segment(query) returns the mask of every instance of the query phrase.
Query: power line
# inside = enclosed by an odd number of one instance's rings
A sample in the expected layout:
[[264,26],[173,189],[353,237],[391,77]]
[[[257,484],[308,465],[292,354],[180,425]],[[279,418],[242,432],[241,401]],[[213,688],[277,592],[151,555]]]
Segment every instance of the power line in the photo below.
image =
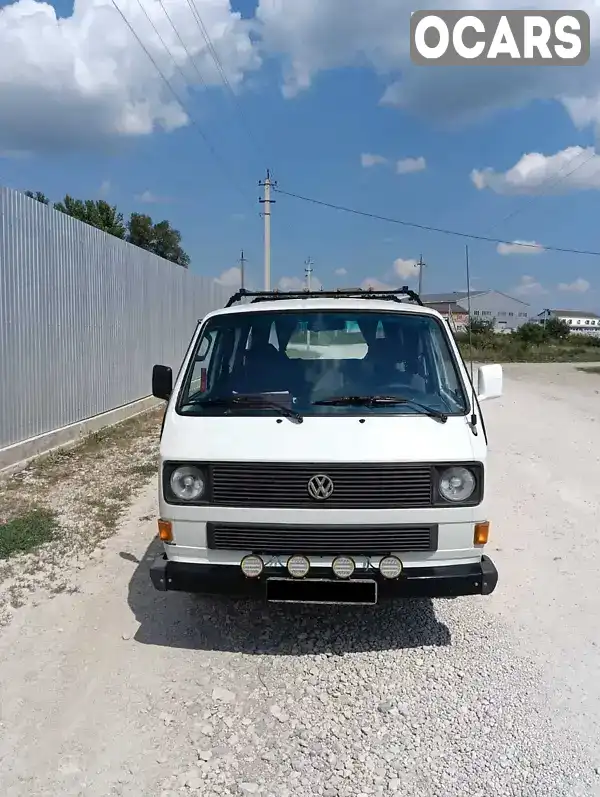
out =
[[[234,107],[236,107],[242,120],[245,121],[241,109],[237,103],[237,99],[234,91],[225,73],[209,34],[195,5],[190,3],[190,0],[186,1],[209,49],[209,51],[218,67],[220,74],[225,85],[228,89],[233,100]],[[202,85],[206,88],[209,88],[196,62],[195,58],[190,52],[177,29],[162,0],[158,1],[164,13],[186,53]],[[251,129],[248,125],[245,130],[256,147],[260,157],[265,153],[260,151],[261,150],[253,135]]]
[[162,0],[158,0],[159,3],[165,15],[183,48],[198,77],[201,84],[206,88],[208,88],[206,82],[200,71],[200,70],[195,61],[195,59],[191,54],[183,40],[173,21],[166,8]]
[[242,127],[245,131],[251,143],[255,148],[261,160],[265,154],[264,148],[260,145],[239,104],[237,96],[228,78],[209,33],[197,7],[195,0],[186,0],[195,19],[206,44],[223,82],[227,89],[232,101],[233,107],[237,110]]
[[137,3],[159,39],[165,50],[173,62],[174,65],[185,82],[188,82],[185,74],[177,62],[169,47],[164,40],[161,34],[152,20],[142,2],[142,0],[137,0]]
[[[398,219],[330,203],[283,190],[277,187],[272,189],[277,193],[316,205],[364,217],[430,232],[436,232],[442,234],[474,240],[513,245],[513,241],[441,228]],[[536,249],[583,255],[600,256],[600,251],[586,250],[524,243],[518,245],[527,248]]]
[[[151,62],[159,75],[181,108],[188,117],[193,126],[201,136],[212,155],[231,180],[231,175],[227,166],[213,146],[201,127],[196,120],[188,110],[185,104],[169,80],[159,66],[115,0],[110,1],[119,14]],[[234,182],[233,185],[246,203],[249,199],[241,189]],[[177,69],[181,70],[169,50],[165,44],[165,48],[168,54],[174,62]],[[162,38],[151,21],[152,25],[163,43]],[[149,19],[148,14],[144,11]]]
[[[266,164],[271,156],[267,154],[265,148],[260,142],[241,107],[238,97],[229,80],[207,28],[198,9],[196,0],[186,0],[198,26],[227,91],[241,127],[259,158]],[[290,238],[290,227],[284,223],[286,237]],[[275,181],[271,181],[271,185],[275,185]]]

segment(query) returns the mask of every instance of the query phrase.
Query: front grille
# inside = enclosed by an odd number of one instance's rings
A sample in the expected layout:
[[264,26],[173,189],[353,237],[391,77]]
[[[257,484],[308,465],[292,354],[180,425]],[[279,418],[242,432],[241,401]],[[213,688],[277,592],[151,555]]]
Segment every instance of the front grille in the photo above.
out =
[[[235,463],[216,463],[211,466],[212,504],[226,506],[331,509],[351,509],[420,508],[433,506],[433,467],[427,464],[351,463],[337,464]],[[312,499],[308,492],[308,481],[317,474],[326,474],[333,481],[334,489],[330,498],[321,501]]]
[[384,555],[392,552],[417,552],[437,550],[437,526],[340,526],[325,525],[321,526],[270,525],[207,523],[207,544],[209,549],[245,551],[269,554],[288,554],[299,553],[318,555],[352,554],[357,555]]

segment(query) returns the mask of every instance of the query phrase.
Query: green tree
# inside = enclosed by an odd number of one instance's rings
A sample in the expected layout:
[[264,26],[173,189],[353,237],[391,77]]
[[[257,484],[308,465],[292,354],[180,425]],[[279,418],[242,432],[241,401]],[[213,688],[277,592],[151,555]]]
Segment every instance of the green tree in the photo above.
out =
[[102,199],[90,204],[95,205],[94,216],[96,220],[95,226],[116,237],[124,239],[127,231],[124,222],[122,213],[118,212],[116,206],[112,206]]
[[66,195],[63,201],[54,204],[54,209],[71,216],[81,221],[104,231],[120,239],[124,239],[126,234],[126,228],[123,222],[123,214],[119,213],[116,206],[112,206],[103,200],[82,200]]
[[538,345],[544,343],[548,338],[547,332],[543,325],[535,322],[529,322],[522,325],[513,333],[516,338],[528,344],[533,344]]
[[153,224],[151,217],[144,214],[132,213],[127,225],[127,240],[131,243],[179,265],[189,268],[190,258],[181,246],[181,235],[179,231],[171,227],[170,223],[166,220]]
[[144,214],[132,213],[127,224],[127,233],[126,240],[136,246],[152,252],[154,245],[154,229],[151,217]]
[[565,341],[569,336],[571,331],[569,325],[564,321],[555,317],[550,317],[544,325],[547,337],[552,340]]
[[28,190],[24,192],[26,196],[35,200],[45,205],[49,205],[49,200],[43,193],[38,191],[34,192]]
[[[77,199],[67,194],[62,201],[54,203],[54,209],[121,239],[125,239],[132,244],[188,269],[190,262],[190,258],[181,246],[181,233],[173,228],[166,219],[154,224],[150,216],[133,212],[126,224],[123,215],[115,207],[102,200],[85,200]],[[42,192],[25,191],[25,195],[48,206],[50,201]]]

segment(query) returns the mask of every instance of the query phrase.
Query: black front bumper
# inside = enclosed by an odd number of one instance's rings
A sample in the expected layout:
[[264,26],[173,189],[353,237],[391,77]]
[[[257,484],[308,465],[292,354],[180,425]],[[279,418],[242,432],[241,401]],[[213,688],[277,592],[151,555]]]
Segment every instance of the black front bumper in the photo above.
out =
[[[452,597],[472,595],[490,595],[497,586],[498,573],[494,563],[484,555],[480,563],[414,568],[407,568],[397,580],[384,579],[376,569],[353,576],[351,580],[362,579],[374,579],[378,583],[378,598],[411,597]],[[266,594],[266,580],[270,577],[286,576],[284,568],[266,568],[258,579],[250,579],[244,576],[239,566],[225,566],[203,565],[171,561],[163,554],[155,559],[150,568],[150,574],[153,585],[158,591],[177,591],[206,594],[256,597],[264,598]],[[306,578],[336,580],[331,568],[312,568]]]

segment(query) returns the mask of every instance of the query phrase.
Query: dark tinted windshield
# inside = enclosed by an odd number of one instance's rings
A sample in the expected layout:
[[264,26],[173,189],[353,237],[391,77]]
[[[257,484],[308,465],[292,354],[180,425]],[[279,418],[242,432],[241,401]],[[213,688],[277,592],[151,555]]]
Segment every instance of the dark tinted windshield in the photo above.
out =
[[213,317],[204,327],[186,375],[178,403],[178,410],[185,414],[269,414],[274,410],[264,407],[229,407],[215,404],[202,406],[203,401],[238,395],[266,396],[304,414],[334,415],[362,413],[390,414],[419,412],[414,406],[376,406],[358,409],[354,406],[315,406],[315,402],[337,396],[359,396],[393,395],[420,402],[436,410],[451,414],[464,414],[469,408],[443,323],[434,317],[412,313],[334,310],[329,312],[255,311]]

